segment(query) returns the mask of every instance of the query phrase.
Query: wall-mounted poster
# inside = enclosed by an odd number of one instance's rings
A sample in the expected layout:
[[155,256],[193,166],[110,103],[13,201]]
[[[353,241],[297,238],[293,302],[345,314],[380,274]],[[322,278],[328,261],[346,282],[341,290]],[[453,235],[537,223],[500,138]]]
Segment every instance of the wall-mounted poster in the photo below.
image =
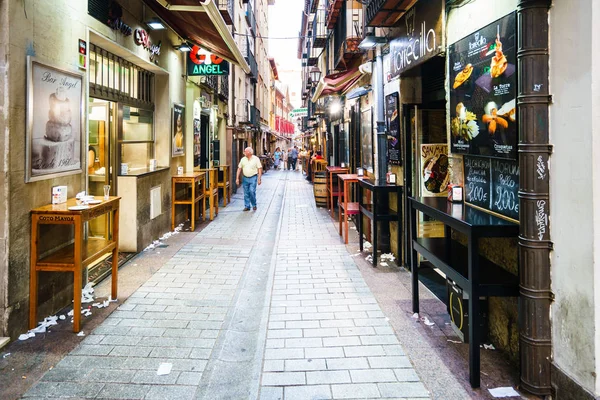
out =
[[360,121],[361,125],[361,141],[362,167],[371,172],[373,172],[373,161],[374,157],[373,148],[373,137],[372,114],[372,108],[361,111],[361,117]]
[[172,157],[184,156],[184,129],[185,123],[184,114],[185,106],[178,104],[173,104],[172,129]]
[[385,99],[385,110],[386,122],[388,134],[387,133],[388,145],[388,163],[395,165],[402,165],[400,130],[399,102],[399,97],[397,92],[388,95]]
[[448,144],[421,144],[420,155],[420,163],[421,169],[420,173],[421,189],[421,196],[429,197],[436,196],[445,196],[450,182],[450,174],[448,154]]
[[27,102],[26,157],[25,181],[29,182],[53,178],[82,172],[83,92],[83,74],[75,71],[66,70],[43,63],[34,57],[28,57]]
[[516,14],[512,13],[449,46],[450,86],[451,152],[516,159],[518,138],[517,133],[516,99],[517,87],[516,48]]

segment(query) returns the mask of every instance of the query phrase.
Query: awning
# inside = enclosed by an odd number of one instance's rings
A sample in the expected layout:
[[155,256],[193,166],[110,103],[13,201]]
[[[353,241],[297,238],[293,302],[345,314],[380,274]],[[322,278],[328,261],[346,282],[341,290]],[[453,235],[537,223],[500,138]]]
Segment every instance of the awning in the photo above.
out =
[[350,100],[356,98],[360,97],[369,93],[372,89],[370,85],[368,86],[364,86],[358,87],[349,91],[346,95],[346,99]]
[[250,68],[235,41],[214,1],[210,0],[144,0],[145,3],[181,37],[190,41],[224,59],[240,66],[246,73],[250,73]]
[[352,88],[353,85],[361,78],[363,74],[371,73],[370,67],[370,62],[357,67],[349,69],[343,72],[328,75],[320,80],[311,99],[314,104],[319,98],[328,95],[339,94],[343,94]]

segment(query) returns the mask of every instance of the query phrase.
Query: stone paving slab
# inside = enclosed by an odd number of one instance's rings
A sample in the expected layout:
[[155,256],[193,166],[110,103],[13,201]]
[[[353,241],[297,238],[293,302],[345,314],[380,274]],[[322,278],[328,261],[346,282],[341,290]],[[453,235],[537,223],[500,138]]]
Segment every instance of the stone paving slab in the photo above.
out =
[[[340,240],[336,228],[326,211],[315,207],[312,186],[306,183],[299,172],[280,171],[267,174],[258,192],[258,212],[242,212],[241,193],[235,195],[232,203],[167,262],[78,346],[26,393],[25,398],[198,399],[278,399],[429,398],[429,392],[422,383],[349,253]],[[156,374],[159,364],[172,363],[172,373],[162,376]]]

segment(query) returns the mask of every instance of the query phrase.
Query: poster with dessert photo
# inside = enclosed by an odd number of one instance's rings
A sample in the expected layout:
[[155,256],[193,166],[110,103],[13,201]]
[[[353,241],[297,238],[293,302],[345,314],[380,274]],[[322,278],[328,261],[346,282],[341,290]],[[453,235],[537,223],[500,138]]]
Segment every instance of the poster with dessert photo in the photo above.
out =
[[512,159],[516,159],[518,137],[516,111],[517,78],[516,53],[516,14],[511,13],[451,45],[448,46],[450,73],[449,77],[450,91],[450,121],[451,153],[470,154]]
[[427,197],[440,196],[446,196],[450,179],[450,173],[448,153],[448,144],[421,144],[420,155],[420,166],[421,172],[420,176],[421,186],[421,196]]
[[184,113],[185,107],[180,104],[173,104],[172,126],[172,157],[178,157],[184,155],[184,128],[185,124]]
[[29,182],[53,178],[82,172],[82,148],[83,74],[76,71],[71,71],[44,63],[34,57],[28,57],[27,106],[26,155],[26,170],[25,181]]

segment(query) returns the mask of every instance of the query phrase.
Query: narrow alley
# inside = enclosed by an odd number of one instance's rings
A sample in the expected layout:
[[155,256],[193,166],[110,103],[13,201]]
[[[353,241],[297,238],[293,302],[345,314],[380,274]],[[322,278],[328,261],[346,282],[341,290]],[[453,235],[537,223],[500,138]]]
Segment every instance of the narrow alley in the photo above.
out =
[[[316,208],[311,186],[299,171],[268,171],[257,191],[258,211],[243,212],[243,195],[240,189],[229,206],[221,209],[217,218],[197,232],[183,232],[168,239],[162,245],[137,256],[120,270],[122,293],[114,310],[92,332],[88,331],[104,316],[98,313],[83,322],[84,339],[69,331],[69,324],[62,321],[62,333],[47,332],[24,342],[14,342],[7,350],[13,354],[0,360],[0,384],[5,383],[9,396],[31,398],[190,399],[417,399],[426,398],[449,399],[488,398],[486,386],[500,384],[483,376],[482,389],[474,391],[467,387],[466,361],[457,356],[445,358],[437,347],[447,346],[444,305],[436,316],[433,305],[423,306],[433,323],[426,325],[410,314],[409,273],[396,269],[373,269],[356,250],[356,231],[348,248],[339,238],[336,224],[325,208]],[[502,369],[498,361],[483,355],[483,375]],[[102,299],[110,294],[109,278],[96,287],[96,297]],[[43,341],[47,352],[27,352],[27,346],[39,346]],[[57,361],[42,371],[37,364],[44,364],[43,356]],[[71,352],[55,341],[61,338],[74,344]],[[21,370],[24,365],[42,375],[35,384],[35,373]],[[15,375],[28,373],[28,380]],[[431,340],[440,340],[432,347]]]

